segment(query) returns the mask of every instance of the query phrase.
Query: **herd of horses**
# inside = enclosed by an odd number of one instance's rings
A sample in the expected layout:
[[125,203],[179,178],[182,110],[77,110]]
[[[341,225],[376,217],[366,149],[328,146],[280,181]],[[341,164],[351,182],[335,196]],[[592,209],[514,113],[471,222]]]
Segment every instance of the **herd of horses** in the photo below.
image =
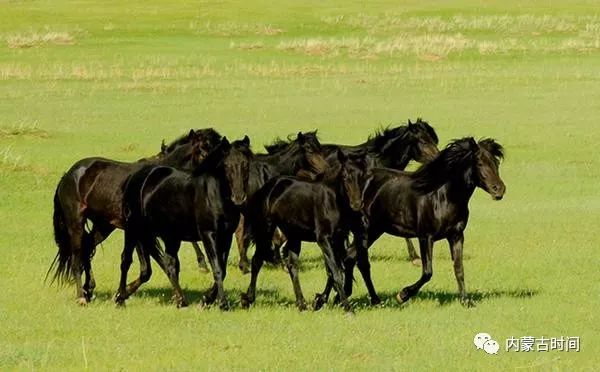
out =
[[[54,233],[58,251],[49,271],[59,283],[75,282],[78,302],[83,305],[92,300],[96,285],[91,264],[97,246],[117,228],[123,229],[125,238],[120,267],[121,274],[115,302],[120,305],[152,276],[151,258],[165,272],[174,290],[173,298],[178,307],[188,305],[179,282],[180,261],[177,255],[182,241],[193,242],[200,268],[210,264],[214,283],[202,298],[202,305],[217,303],[223,309],[228,307],[224,287],[228,258],[234,235],[239,249],[239,268],[251,274],[249,289],[241,297],[242,308],[255,302],[257,279],[264,262],[284,262],[292,281],[298,309],[308,308],[300,286],[298,264],[302,242],[316,242],[322,251],[328,278],[323,292],[316,295],[313,308],[318,309],[327,304],[332,288],[337,292],[336,301],[347,311],[352,311],[348,299],[352,291],[354,265],[358,266],[373,304],[381,303],[371,277],[368,250],[383,233],[405,238],[410,260],[420,260],[422,274],[415,283],[402,289],[395,298],[401,303],[409,301],[432,276],[432,249],[435,241],[446,239],[449,243],[461,304],[472,305],[465,289],[463,267],[463,234],[469,215],[468,202],[477,186],[497,200],[502,199],[506,189],[499,175],[499,167],[503,154],[503,147],[492,139],[475,140],[471,137],[454,140],[439,152],[437,132],[426,122],[419,119],[405,125],[379,130],[360,145],[321,144],[315,132],[302,132],[264,147],[268,153],[252,153],[249,137],[231,142],[212,128],[193,130],[169,144],[163,143],[157,155],[130,163],[95,157],[79,160],[60,179],[54,197]],[[127,277],[135,250],[140,264],[139,277],[128,284]],[[403,171],[412,159],[422,165],[414,172]],[[247,249],[254,242],[256,249],[250,264],[247,256]],[[416,252],[409,238],[418,238],[420,257]],[[197,243],[203,242],[206,258]]]

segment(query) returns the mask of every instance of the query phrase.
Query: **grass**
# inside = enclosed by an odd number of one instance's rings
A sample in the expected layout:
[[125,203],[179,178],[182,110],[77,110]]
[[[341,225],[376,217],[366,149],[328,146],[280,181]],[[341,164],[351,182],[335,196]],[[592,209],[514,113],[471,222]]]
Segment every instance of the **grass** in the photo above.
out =
[[[596,231],[600,223],[598,102],[600,16],[594,1],[556,1],[551,4],[533,1],[452,2],[374,1],[366,8],[351,2],[241,2],[186,2],[175,6],[163,0],[75,4],[59,1],[0,2],[0,230],[0,368],[4,370],[281,369],[324,370],[336,369],[477,370],[503,369],[592,370],[598,366],[600,293]],[[500,172],[509,189],[504,200],[495,203],[480,189],[474,194],[465,244],[466,284],[478,307],[464,310],[456,300],[456,286],[446,243],[436,243],[433,278],[414,301],[400,308],[392,298],[398,290],[418,279],[419,269],[408,264],[402,240],[383,236],[372,249],[373,277],[385,306],[372,309],[360,279],[355,286],[356,317],[347,318],[340,309],[329,307],[318,313],[297,313],[289,276],[274,268],[261,273],[257,305],[245,312],[237,307],[249,279],[238,271],[233,247],[226,284],[233,311],[176,309],[170,303],[170,285],[159,271],[123,309],[116,309],[111,299],[117,285],[122,233],[117,232],[99,248],[94,261],[99,296],[87,309],[74,305],[74,288],[51,288],[42,281],[56,251],[51,230],[52,197],[59,178],[77,159],[97,155],[130,161],[159,152],[161,139],[173,139],[193,127],[214,126],[231,139],[248,134],[256,151],[275,137],[318,127],[323,142],[358,143],[380,126],[422,116],[435,127],[443,143],[465,135],[496,138],[508,151]],[[542,337],[581,336],[581,352],[516,353],[503,351],[506,338],[528,336]],[[182,285],[194,304],[211,283],[210,275],[198,273],[190,245],[182,247]],[[301,281],[308,299],[324,285],[325,273],[316,248],[308,243],[302,255]],[[502,345],[498,356],[489,356],[474,350],[473,335],[488,331]]]

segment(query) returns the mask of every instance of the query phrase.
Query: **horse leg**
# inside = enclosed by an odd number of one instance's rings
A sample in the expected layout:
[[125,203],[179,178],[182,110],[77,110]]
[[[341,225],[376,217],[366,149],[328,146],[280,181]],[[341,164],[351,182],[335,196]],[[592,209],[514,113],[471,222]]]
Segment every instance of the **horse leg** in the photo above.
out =
[[428,236],[423,238],[419,238],[422,264],[422,274],[418,281],[413,284],[402,289],[402,291],[397,294],[396,299],[401,304],[407,301],[412,297],[417,294],[421,287],[430,280],[433,274],[432,269],[432,260],[433,236]]
[[86,293],[83,287],[82,278],[82,272],[87,260],[89,260],[83,250],[85,233],[82,221],[81,225],[77,224],[75,228],[70,229],[70,235],[71,254],[73,275],[76,287],[77,304],[84,306],[88,304]]
[[244,225],[244,217],[241,213],[239,222],[235,232],[235,238],[239,253],[239,267],[242,273],[246,274],[250,272],[249,268],[250,266],[247,255],[247,250],[250,244],[249,238],[245,236]]
[[179,283],[180,262],[178,257],[178,253],[181,243],[182,242],[176,239],[163,238],[165,246],[165,254],[164,258],[167,275],[173,287],[174,293],[173,297],[177,307],[186,307],[188,304]]
[[[334,283],[333,285],[337,292],[340,298],[340,301],[346,312],[352,312],[351,308],[344,290],[343,274],[341,268],[341,260],[335,254],[333,246],[335,243],[330,241],[330,237],[321,237],[316,240],[323,253],[326,266],[330,273]],[[342,248],[336,247],[336,249],[341,249]]]
[[125,300],[129,297],[128,292],[126,288],[128,271],[132,262],[133,251],[136,246],[136,242],[131,235],[132,234],[125,232],[125,241],[124,246],[121,257],[121,266],[120,264],[121,273],[119,287],[115,296],[115,302],[118,306],[122,306],[125,304]]
[[273,244],[273,260],[275,264],[280,265],[283,263],[282,258],[281,251],[281,247],[285,244],[286,240],[285,236],[283,234],[279,229],[275,229],[275,233],[274,231],[272,246]]
[[462,232],[450,237],[448,240],[450,247],[451,254],[453,261],[455,275],[457,282],[459,294],[460,301],[463,306],[470,307],[475,306],[471,299],[468,298],[466,291],[464,282],[463,259],[463,247],[464,237]]
[[201,250],[199,244],[196,242],[191,242],[196,254],[198,267],[200,271],[204,272],[208,272],[209,270],[204,255]]
[[260,231],[256,231],[256,247],[251,266],[251,280],[247,292],[241,295],[241,306],[244,308],[248,308],[255,301],[256,291],[256,287],[258,275],[266,258],[270,258],[272,254],[271,247],[274,230],[269,222],[265,221],[264,225],[256,227],[264,230]]
[[[219,254],[221,267],[222,271],[222,279],[224,283],[227,273],[227,266],[232,240],[232,235],[230,231],[220,231],[218,235],[217,246],[217,253]],[[228,305],[226,296],[219,299],[219,305],[222,310],[228,309]]]
[[[360,220],[359,227],[354,232],[355,237],[354,242],[354,246],[356,254],[356,262],[370,297],[372,305],[377,305],[381,303],[381,301],[374,287],[371,276],[370,264],[368,254],[368,247],[373,243],[368,241],[367,236],[368,223],[365,216]],[[352,271],[352,266],[346,273],[347,276],[350,275],[349,280],[345,280],[345,285],[346,295],[350,297],[352,289],[351,285],[353,272]]]
[[[136,279],[127,285],[126,290],[126,298],[127,298],[137,291],[140,286],[150,280],[152,274],[152,270],[150,260],[150,253],[148,252],[148,248],[152,248],[147,245],[144,247],[147,249],[142,249],[142,247],[137,243],[136,250],[140,265],[140,276]],[[166,272],[164,265],[162,265],[163,270]],[[158,260],[163,260],[161,256]]]
[[316,293],[314,302],[313,307],[314,311],[318,311],[328,302],[330,293],[333,287],[333,279],[331,273],[327,267],[326,268],[327,276],[327,280],[326,285],[322,293]]
[[306,310],[307,308],[306,302],[302,292],[301,285],[299,280],[298,265],[298,258],[300,253],[301,247],[301,241],[297,240],[287,240],[288,252],[288,259],[286,264],[293,286],[296,299],[296,304],[299,310],[302,311]]
[[221,304],[225,301],[223,285],[223,271],[221,263],[222,258],[220,256],[217,234],[215,231],[208,231],[201,234],[203,242],[213,275],[214,283],[210,290],[203,296],[201,306],[204,304],[209,305],[215,302],[218,298]]
[[421,266],[421,260],[419,256],[416,252],[415,248],[410,238],[405,238],[407,248],[408,256],[408,260],[412,262],[413,265],[417,266]]
[[86,234],[84,239],[85,243],[85,250],[89,258],[84,265],[84,270],[86,275],[86,279],[83,287],[85,291],[88,301],[91,301],[96,286],[96,282],[93,275],[93,271],[91,265],[91,261],[95,253],[96,247],[104,241],[115,229],[112,225],[99,222],[93,222],[93,227],[89,234]]

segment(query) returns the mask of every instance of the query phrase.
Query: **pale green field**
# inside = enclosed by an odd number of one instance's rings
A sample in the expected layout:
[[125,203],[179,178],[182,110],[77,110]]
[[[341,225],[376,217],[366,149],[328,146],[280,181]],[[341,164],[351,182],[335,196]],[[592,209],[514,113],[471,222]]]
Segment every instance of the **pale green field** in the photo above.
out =
[[[168,1],[89,2],[0,1],[0,308],[0,369],[50,370],[281,369],[321,370],[344,369],[428,370],[553,369],[598,369],[600,287],[599,283],[600,161],[596,146],[600,139],[600,14],[597,1],[579,2],[491,1],[375,2],[366,7],[354,1],[318,2],[197,2],[174,6]],[[465,244],[466,284],[478,307],[466,310],[455,300],[456,286],[446,243],[436,244],[433,279],[415,300],[400,308],[393,299],[395,292],[419,278],[420,270],[407,263],[403,240],[384,237],[371,250],[375,284],[385,300],[384,308],[370,308],[361,280],[355,286],[356,317],[347,318],[341,309],[331,306],[320,312],[297,312],[289,276],[274,268],[261,273],[257,305],[248,311],[239,310],[238,299],[250,280],[236,269],[237,253],[232,253],[226,285],[234,310],[224,313],[216,309],[200,311],[194,306],[179,310],[169,303],[170,285],[160,271],[121,311],[111,302],[118,280],[122,233],[116,233],[98,250],[94,262],[99,297],[85,309],[75,305],[73,288],[51,288],[42,280],[56,252],[51,229],[52,196],[59,178],[78,158],[99,155],[129,161],[158,152],[161,139],[173,139],[192,127],[213,126],[232,139],[249,134],[256,150],[275,137],[318,127],[323,142],[358,143],[381,125],[403,122],[421,115],[435,127],[443,143],[460,136],[493,137],[506,147],[507,158],[500,169],[508,190],[504,200],[496,203],[480,189],[473,197]],[[504,351],[504,339],[529,335],[538,337],[581,336],[581,352],[516,353]],[[198,273],[190,246],[182,248],[182,284],[194,304],[211,282],[211,275]],[[326,280],[319,252],[312,244],[304,250],[301,278],[305,294],[311,298]],[[497,356],[476,351],[471,339],[478,332],[489,332],[503,347]]]

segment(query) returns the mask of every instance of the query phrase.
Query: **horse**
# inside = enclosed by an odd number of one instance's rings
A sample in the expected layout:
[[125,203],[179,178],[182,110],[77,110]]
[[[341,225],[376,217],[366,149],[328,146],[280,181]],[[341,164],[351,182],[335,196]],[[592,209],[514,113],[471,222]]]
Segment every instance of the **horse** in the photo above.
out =
[[[241,206],[246,200],[249,176],[250,161],[253,157],[249,139],[246,135],[243,140],[230,143],[225,136],[219,145],[190,173],[166,166],[149,165],[132,174],[124,185],[123,208],[125,220],[125,241],[121,263],[121,278],[115,301],[119,305],[124,305],[126,298],[137,290],[139,286],[150,279],[152,273],[149,258],[154,257],[168,277],[174,289],[174,299],[178,307],[188,306],[179,283],[179,264],[178,252],[182,241],[202,241],[212,268],[214,285],[204,297],[204,303],[211,304],[217,299],[222,309],[227,307],[223,284],[226,275],[227,261],[234,231],[238,225]],[[141,276],[127,286],[127,275],[132,259],[132,254],[137,245],[140,252]],[[159,248],[157,238],[164,242],[165,250],[164,256]]]
[[[445,238],[449,244],[461,304],[468,306],[475,306],[467,295],[464,282],[463,255],[464,230],[466,229],[469,215],[468,203],[477,186],[490,194],[494,200],[501,200],[506,192],[506,187],[499,174],[500,161],[504,158],[504,151],[502,146],[492,139],[482,139],[477,143],[471,136],[451,142],[432,162],[421,166],[416,172],[402,172],[383,168],[373,169],[373,175],[364,192],[364,211],[369,219],[367,249],[384,233],[407,238],[419,238],[422,266],[422,274],[418,281],[404,288],[397,294],[396,299],[401,305],[417,294],[421,287],[430,280],[433,274],[432,267],[432,251],[434,242]],[[381,303],[370,277],[370,270],[367,257],[366,263],[359,267],[373,304]],[[345,262],[345,290],[348,297],[352,291],[352,278],[355,252],[350,248],[348,257]],[[321,297],[326,301],[332,286],[330,279]]]
[[[323,144],[322,149],[330,166],[338,166],[337,151],[341,150],[349,154],[366,152],[367,160],[370,167],[389,168],[400,170],[404,170],[410,161],[414,160],[420,163],[426,163],[434,159],[439,152],[437,147],[439,140],[434,128],[421,118],[417,118],[413,124],[409,118],[407,125],[383,129],[370,136],[366,142],[356,145]],[[420,259],[410,239],[406,238],[406,242],[409,260],[415,265],[420,265]],[[280,141],[265,147],[269,153],[279,151],[286,146],[285,142]],[[279,246],[285,239],[276,235]]]
[[[250,163],[250,175],[248,189],[248,198],[257,191],[270,179],[280,175],[298,176],[304,179],[313,180],[323,176],[327,168],[327,163],[323,154],[316,130],[308,132],[299,132],[295,137],[290,137],[285,141],[277,139],[277,143],[284,144],[270,154],[255,154]],[[243,273],[247,273],[250,265],[247,256],[249,241],[244,232],[244,214],[241,220],[235,235],[240,257],[239,268]]]
[[[246,211],[245,228],[251,240],[255,242],[256,248],[252,261],[251,280],[247,292],[242,295],[242,306],[247,308],[254,302],[258,275],[264,261],[273,260],[272,240],[276,228],[280,228],[287,238],[287,245],[289,252],[286,265],[291,278],[295,294],[297,306],[301,312],[307,308],[300,284],[298,273],[298,260],[302,241],[317,242],[322,251],[327,271],[340,295],[342,305],[346,311],[352,311],[343,291],[342,261],[346,255],[345,243],[351,229],[357,238],[357,242],[364,242],[364,222],[361,211],[363,206],[361,196],[368,174],[365,156],[346,155],[339,149],[337,155],[340,166],[331,179],[325,179],[321,182],[311,182],[292,177],[280,176],[269,181],[250,198]],[[359,253],[364,249],[358,248]]]
[[[62,283],[75,281],[76,287],[77,303],[84,305],[91,301],[96,283],[93,277],[91,262],[96,247],[103,241],[117,228],[122,229],[124,225],[122,217],[122,185],[129,175],[148,164],[163,164],[183,168],[190,168],[193,162],[192,153],[201,158],[222,138],[214,129],[192,130],[186,135],[179,138],[168,146],[163,143],[160,154],[131,163],[96,157],[86,158],[78,161],[62,176],[55,191],[53,220],[55,241],[58,247],[58,252],[48,272],[55,270],[53,280]],[[92,221],[92,228],[87,232],[85,228],[87,221]],[[82,271],[86,274],[85,283],[82,284]]]

